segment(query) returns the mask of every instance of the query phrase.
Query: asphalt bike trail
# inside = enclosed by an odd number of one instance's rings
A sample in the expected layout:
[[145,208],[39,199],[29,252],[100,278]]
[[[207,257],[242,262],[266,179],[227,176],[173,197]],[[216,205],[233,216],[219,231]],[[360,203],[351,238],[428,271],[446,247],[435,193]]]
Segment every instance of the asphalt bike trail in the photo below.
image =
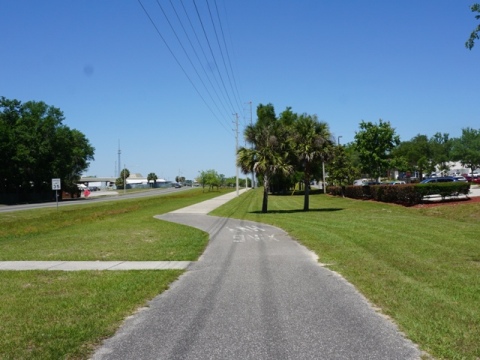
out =
[[166,291],[151,301],[148,306],[126,320],[114,336],[106,340],[93,356],[93,359],[333,359],[419,359],[421,354],[417,347],[400,333],[395,325],[376,311],[356,289],[337,274],[320,265],[314,254],[292,239],[281,229],[264,224],[247,221],[209,216],[202,212],[179,210],[155,217],[163,221],[169,221],[195,227],[208,232],[210,236],[209,244],[203,255]]

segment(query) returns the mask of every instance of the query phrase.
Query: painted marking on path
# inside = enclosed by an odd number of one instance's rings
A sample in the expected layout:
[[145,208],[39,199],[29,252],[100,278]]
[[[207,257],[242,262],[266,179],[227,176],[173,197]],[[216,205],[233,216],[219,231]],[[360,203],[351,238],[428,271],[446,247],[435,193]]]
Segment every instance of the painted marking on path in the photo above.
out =
[[237,226],[233,228],[227,227],[226,228],[231,232],[262,232],[266,231],[266,230],[256,226]]
[[226,227],[229,231],[233,233],[233,242],[238,243],[243,243],[247,241],[252,241],[256,242],[265,241],[274,241],[279,242],[279,239],[275,238],[275,234],[263,234],[258,232],[265,232],[266,230],[256,226],[238,226],[233,228],[229,227]]
[[245,236],[243,235],[233,235],[233,242],[242,243],[240,242],[245,242]]

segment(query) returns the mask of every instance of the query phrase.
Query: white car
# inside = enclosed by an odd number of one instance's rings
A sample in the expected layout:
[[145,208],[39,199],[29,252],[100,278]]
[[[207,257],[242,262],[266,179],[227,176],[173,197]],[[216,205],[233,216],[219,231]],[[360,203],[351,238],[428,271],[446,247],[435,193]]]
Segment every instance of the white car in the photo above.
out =
[[361,186],[368,185],[368,179],[356,179],[358,180],[354,180],[353,185],[356,186]]

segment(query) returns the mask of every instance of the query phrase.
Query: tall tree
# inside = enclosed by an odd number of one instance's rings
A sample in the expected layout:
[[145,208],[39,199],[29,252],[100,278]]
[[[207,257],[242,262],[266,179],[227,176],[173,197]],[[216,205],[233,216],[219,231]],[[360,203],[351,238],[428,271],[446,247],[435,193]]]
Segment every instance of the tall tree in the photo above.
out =
[[351,154],[347,150],[347,146],[339,145],[334,148],[334,154],[333,159],[327,162],[326,170],[328,174],[328,181],[332,183],[337,186],[344,186],[350,184],[352,184],[355,178],[360,176],[360,170],[355,167]]
[[125,168],[121,170],[120,175],[116,180],[115,183],[116,187],[119,188],[126,189],[127,185],[127,180],[130,175],[130,171],[127,169]]
[[333,155],[333,147],[334,143],[327,124],[319,121],[316,115],[301,114],[293,125],[294,130],[291,139],[291,146],[294,154],[297,158],[299,164],[304,175],[303,180],[305,189],[304,192],[304,211],[309,211],[309,197],[311,177],[315,170],[321,167],[322,163],[330,159]]
[[420,180],[422,178],[425,171],[431,172],[434,168],[434,165],[432,161],[433,156],[432,143],[426,135],[417,134],[415,137],[408,141],[401,142],[392,152],[395,164],[399,170],[407,172],[418,172]]
[[360,131],[356,132],[355,137],[355,147],[359,154],[359,158],[363,172],[368,174],[373,177],[379,179],[389,169],[390,165],[392,151],[400,142],[399,136],[395,134],[395,129],[391,127],[390,123],[380,119],[378,124],[362,121],[360,124]]
[[2,154],[0,164],[2,171],[2,176],[0,180],[0,192],[11,192],[22,193],[50,191],[51,178],[60,178],[62,182],[62,190],[76,189],[76,183],[80,178],[81,173],[89,167],[89,161],[93,160],[94,149],[84,135],[76,129],[71,129],[63,124],[64,118],[63,112],[59,109],[41,102],[30,101],[25,103],[15,100],[10,100],[0,97],[0,150]]
[[451,152],[453,144],[452,139],[450,139],[448,133],[444,133],[436,132],[430,140],[430,144],[432,152],[432,163],[441,171],[446,173],[449,169],[449,163],[452,159]]
[[[297,167],[298,159],[291,145],[291,141],[294,131],[294,124],[298,119],[298,115],[291,110],[291,107],[287,107],[278,117],[275,130],[277,141],[283,145],[282,151],[285,151],[286,161],[293,166]],[[277,172],[271,175],[269,179],[269,187],[270,193],[280,193],[285,194],[293,187],[303,179],[303,169],[299,170],[297,168],[296,171],[286,173],[282,172]],[[261,175],[259,179],[263,179]]]
[[147,178],[148,182],[153,181],[153,187],[157,186],[156,185],[156,182],[158,178],[158,176],[154,173],[152,172],[147,175]]
[[452,158],[457,161],[458,161],[464,166],[470,168],[472,173],[476,169],[480,168],[480,130],[478,130],[467,127],[467,128],[462,129],[462,133],[461,137],[453,140],[452,153]]
[[219,174],[218,177],[220,184],[220,186],[223,186],[221,187],[225,186],[226,182],[226,176],[223,174]]
[[203,170],[199,172],[199,176],[195,179],[202,187],[202,188],[204,192],[205,186],[209,186],[209,190],[213,190],[213,186],[218,188],[221,184],[221,176],[215,170],[211,169],[205,171]]
[[217,171],[216,171],[212,169],[206,171],[206,183],[209,187],[209,190],[213,190],[214,187],[216,187],[218,191],[218,189],[221,184],[221,180],[220,176]]
[[279,173],[289,174],[294,168],[288,161],[288,151],[286,142],[281,138],[282,129],[279,122],[276,117],[274,108],[272,104],[262,105],[261,103],[257,108],[257,122],[246,127],[244,134],[245,138],[249,144],[252,144],[252,148],[242,147],[237,151],[237,165],[241,167],[243,173],[250,173],[252,170],[263,178],[263,184],[264,188],[262,206],[262,213],[268,212],[268,203],[269,183],[272,175]]
[[202,190],[203,192],[207,183],[207,172],[203,170],[201,171],[199,171],[199,175],[196,177],[195,181],[201,185],[202,186]]
[[[474,47],[475,41],[479,39],[480,25],[476,25],[478,26],[474,29],[470,35],[469,39],[466,41],[465,46],[470,50]],[[475,13],[476,11],[477,15],[475,15],[475,19],[478,20],[480,19],[480,4],[478,3],[474,3],[474,4],[470,6],[471,11]]]
[[0,192],[5,193],[16,192],[22,181],[23,182],[19,167],[19,161],[14,158],[17,157],[17,149],[16,140],[17,124],[21,122],[21,109],[22,105],[20,101],[16,100],[9,100],[3,97],[0,100],[0,155],[0,168],[2,172],[2,176],[0,176]]

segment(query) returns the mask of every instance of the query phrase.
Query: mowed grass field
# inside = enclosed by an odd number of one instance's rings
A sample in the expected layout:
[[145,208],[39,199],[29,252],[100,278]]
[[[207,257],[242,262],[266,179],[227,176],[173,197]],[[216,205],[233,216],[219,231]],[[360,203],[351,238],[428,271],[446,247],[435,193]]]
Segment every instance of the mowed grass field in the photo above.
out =
[[334,197],[317,193],[310,197],[310,212],[303,212],[303,195],[269,196],[269,213],[261,214],[262,188],[249,192],[217,209],[211,215],[240,218],[266,223],[280,227],[319,256],[319,261],[331,269],[340,273],[371,301],[384,314],[392,318],[403,332],[429,354],[440,359],[480,359],[480,203],[450,205],[428,208],[407,208],[395,205]]
[[[0,271],[0,359],[86,359],[97,345],[105,338],[113,335],[126,317],[147,304],[150,300],[168,288],[183,272],[178,270],[156,271],[84,271],[74,272],[52,271]],[[0,261],[19,260],[196,260],[204,250],[208,242],[208,234],[196,229],[159,220],[152,217],[220,195],[225,192],[203,192],[200,188],[172,194],[135,200],[126,200],[76,206],[15,212],[0,214]]]

